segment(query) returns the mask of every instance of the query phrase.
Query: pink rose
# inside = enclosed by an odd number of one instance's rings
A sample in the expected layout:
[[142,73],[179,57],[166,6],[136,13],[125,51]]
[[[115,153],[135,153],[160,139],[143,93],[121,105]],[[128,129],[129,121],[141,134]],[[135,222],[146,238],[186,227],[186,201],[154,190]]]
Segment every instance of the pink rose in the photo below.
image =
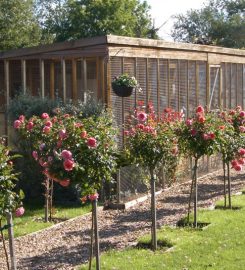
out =
[[197,130],[193,129],[190,131],[190,132],[192,136],[196,136],[197,134]]
[[59,183],[61,186],[66,187],[70,185],[70,179],[63,179],[65,180],[60,180]]
[[62,140],[59,140],[57,143],[57,148],[60,148],[62,145]]
[[72,159],[72,153],[71,152],[67,150],[63,150],[61,153],[62,158],[66,160],[67,159]]
[[127,129],[125,132],[124,130],[124,135],[127,136],[129,136],[129,131]]
[[38,155],[37,151],[33,151],[32,153],[32,157],[36,160],[38,160]]
[[33,128],[34,126],[34,124],[31,120],[29,123],[28,121],[27,128],[30,132]]
[[234,169],[237,171],[241,171],[242,170],[242,166],[239,164],[235,166],[234,165]]
[[92,148],[98,147],[97,146],[97,142],[95,138],[91,137],[89,139],[88,137],[87,144],[88,146]]
[[81,132],[80,137],[82,138],[86,138],[87,136],[87,132],[85,130]]
[[236,113],[235,110],[230,110],[229,113],[229,115],[234,115]]
[[44,126],[43,131],[45,134],[51,133],[50,132],[51,128],[49,126]]
[[99,198],[99,194],[97,193],[93,193],[95,194],[91,194],[88,196],[91,201],[94,201],[98,199]]
[[49,117],[50,116],[46,113],[42,113],[41,118],[44,119],[48,119]]
[[208,135],[211,140],[214,140],[215,138],[215,134],[213,133],[209,133]]
[[239,154],[243,156],[244,154],[245,156],[245,149],[244,148],[240,148],[238,151]]
[[236,160],[232,160],[231,163],[232,167],[234,167],[238,165],[238,162]]
[[242,158],[238,160],[238,163],[241,165],[245,165],[245,159],[243,158]]
[[147,117],[147,114],[143,112],[139,112],[137,115],[138,120],[142,122],[146,121]]
[[204,109],[200,104],[196,109],[196,113],[204,113]]
[[240,117],[245,117],[245,111],[241,111],[239,114]]
[[198,116],[198,122],[203,123],[204,123],[206,119],[205,118],[204,116]]
[[243,126],[239,126],[239,131],[243,133],[245,133],[245,127]]
[[48,167],[48,163],[45,161],[43,157],[42,156],[39,160],[39,164],[43,167]]
[[191,119],[187,119],[186,121],[186,125],[189,126],[191,126],[193,122],[193,120]]
[[139,124],[135,126],[137,127],[135,128],[139,129],[144,130],[144,125],[143,124]]
[[25,120],[25,116],[24,115],[20,115],[19,117],[19,121],[23,123]]
[[14,127],[15,129],[19,129],[22,123],[20,120],[15,120],[14,123]]
[[73,170],[73,169],[75,165],[74,161],[70,159],[66,159],[63,163],[64,168],[66,171],[70,171]]
[[64,129],[63,129],[59,131],[59,136],[61,139],[65,139],[67,136],[66,130]]
[[45,124],[45,126],[52,127],[52,125],[53,125],[51,121],[47,121]]
[[25,211],[24,207],[20,207],[16,209],[15,214],[16,217],[21,217],[25,212]]
[[209,140],[209,135],[204,133],[202,136],[204,140]]

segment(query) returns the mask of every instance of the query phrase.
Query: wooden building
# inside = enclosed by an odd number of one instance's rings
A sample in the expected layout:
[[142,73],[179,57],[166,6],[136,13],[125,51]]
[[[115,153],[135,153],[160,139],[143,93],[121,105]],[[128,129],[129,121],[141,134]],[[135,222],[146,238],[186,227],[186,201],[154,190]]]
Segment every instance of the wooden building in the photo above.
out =
[[[19,91],[28,91],[34,95],[48,96],[53,99],[59,97],[64,100],[71,99],[75,100],[79,99],[83,100],[87,91],[93,92],[94,97],[103,101],[111,107],[117,119],[119,124],[123,123],[129,109],[134,106],[136,100],[152,101],[156,111],[160,113],[163,108],[171,107],[177,110],[184,109],[187,115],[192,112],[197,104],[207,105],[211,108],[218,107],[230,108],[238,105],[245,106],[245,50],[232,49],[210,46],[168,42],[160,40],[154,40],[124,37],[109,35],[107,36],[97,37],[28,48],[19,49],[0,53],[0,135],[6,133],[6,124],[4,112],[11,98]],[[111,91],[111,78],[122,73],[127,73],[137,78],[143,91],[142,93],[136,93],[122,102],[122,98],[118,97]]]

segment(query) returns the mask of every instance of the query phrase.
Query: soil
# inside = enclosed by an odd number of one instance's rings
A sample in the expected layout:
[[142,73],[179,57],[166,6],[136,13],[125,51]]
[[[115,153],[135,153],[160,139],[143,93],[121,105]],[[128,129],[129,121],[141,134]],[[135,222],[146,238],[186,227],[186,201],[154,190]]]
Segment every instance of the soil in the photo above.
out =
[[[16,255],[18,263],[18,269],[49,270],[59,269],[60,270],[68,270],[75,269],[80,265],[88,261],[91,223],[91,215],[89,214],[57,224],[47,229],[15,239]],[[99,224],[100,246],[102,252],[111,249],[122,249],[136,244],[138,237],[150,232],[151,228],[150,217],[150,199],[149,199],[126,210],[99,210]],[[187,212],[190,187],[190,182],[176,185],[157,196],[157,222],[158,228],[166,224],[171,225],[175,225],[179,220],[185,216]],[[198,180],[198,193],[199,198],[198,207],[211,207],[217,199],[221,198],[223,193],[223,184],[222,171],[217,171]],[[233,194],[239,191],[245,186],[244,175],[243,173],[232,172],[232,190]],[[5,263],[3,250],[0,245],[0,269],[3,270],[7,269]]]

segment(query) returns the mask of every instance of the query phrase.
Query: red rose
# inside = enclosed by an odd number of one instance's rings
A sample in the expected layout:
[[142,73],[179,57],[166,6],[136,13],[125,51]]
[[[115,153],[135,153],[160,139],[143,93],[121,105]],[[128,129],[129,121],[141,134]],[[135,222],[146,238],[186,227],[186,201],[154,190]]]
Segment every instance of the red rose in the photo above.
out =
[[75,165],[74,161],[70,159],[66,159],[63,163],[64,168],[66,171],[70,171],[73,170],[73,169]]
[[203,113],[204,112],[204,108],[200,105],[196,108],[196,113]]
[[47,113],[42,113],[41,117],[42,119],[46,119],[50,117],[49,116]]
[[91,137],[89,139],[88,137],[87,144],[88,146],[92,148],[95,148],[97,146],[97,142],[95,138]]

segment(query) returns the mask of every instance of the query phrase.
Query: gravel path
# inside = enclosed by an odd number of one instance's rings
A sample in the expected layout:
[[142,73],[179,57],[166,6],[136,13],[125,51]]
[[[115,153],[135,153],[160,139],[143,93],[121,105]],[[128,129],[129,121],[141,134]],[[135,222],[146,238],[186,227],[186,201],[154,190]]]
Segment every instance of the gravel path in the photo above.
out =
[[[49,270],[53,269],[66,270],[75,269],[79,265],[88,261],[89,244],[89,236],[91,224],[91,219],[90,215],[85,215],[63,223],[58,224],[51,228],[41,231],[37,233],[18,238],[15,241],[18,264],[18,269]],[[139,236],[150,232],[150,199],[137,205],[125,211],[113,210],[99,211],[100,246],[102,251],[110,249],[121,249],[134,244]],[[159,227],[165,224],[175,224],[187,211],[190,182],[185,184],[177,185],[157,196],[157,218]],[[199,207],[206,207],[212,205],[215,200],[222,196],[223,189],[222,170],[203,177],[199,181]],[[232,187],[233,193],[238,191],[245,185],[244,178],[245,174],[232,172]],[[2,249],[0,247],[0,270],[6,269]]]

